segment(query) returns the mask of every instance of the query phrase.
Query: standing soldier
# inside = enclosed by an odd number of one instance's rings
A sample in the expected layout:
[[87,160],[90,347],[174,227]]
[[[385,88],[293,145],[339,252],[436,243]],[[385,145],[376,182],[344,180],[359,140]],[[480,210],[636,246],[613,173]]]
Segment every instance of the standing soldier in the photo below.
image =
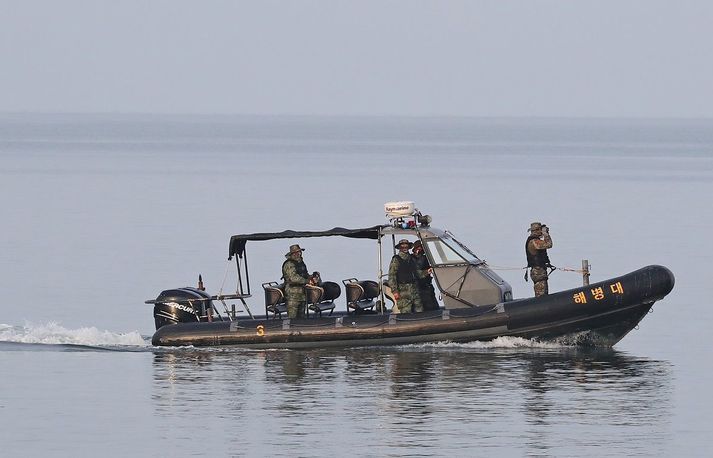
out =
[[399,253],[393,257],[389,267],[389,285],[397,302],[397,306],[400,313],[422,312],[423,309],[417,283],[418,277],[417,269],[415,260],[408,250],[414,245],[410,241],[403,239],[394,247],[399,249]]
[[293,319],[304,316],[306,303],[305,287],[311,280],[307,269],[302,257],[303,248],[296,244],[290,246],[289,252],[285,255],[286,259],[282,266],[282,277],[285,283],[284,287],[288,318]]
[[423,249],[421,240],[416,240],[413,245],[412,251],[413,257],[416,263],[417,275],[417,283],[422,304],[425,311],[432,310],[437,310],[439,307],[432,282],[432,269]]
[[535,297],[543,296],[548,294],[548,279],[547,268],[552,267],[547,253],[547,249],[552,248],[553,244],[550,236],[548,227],[538,222],[532,222],[529,230],[530,234],[525,243],[525,249],[528,265],[530,269],[530,276],[534,284],[534,289]]

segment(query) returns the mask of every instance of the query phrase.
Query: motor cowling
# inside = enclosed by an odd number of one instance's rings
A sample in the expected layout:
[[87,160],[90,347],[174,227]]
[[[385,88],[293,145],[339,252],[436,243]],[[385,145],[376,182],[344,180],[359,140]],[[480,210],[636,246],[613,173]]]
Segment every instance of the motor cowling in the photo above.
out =
[[166,325],[188,322],[208,321],[208,317],[213,309],[213,304],[210,295],[199,289],[191,287],[184,287],[162,291],[154,301],[154,311],[155,325],[157,330]]

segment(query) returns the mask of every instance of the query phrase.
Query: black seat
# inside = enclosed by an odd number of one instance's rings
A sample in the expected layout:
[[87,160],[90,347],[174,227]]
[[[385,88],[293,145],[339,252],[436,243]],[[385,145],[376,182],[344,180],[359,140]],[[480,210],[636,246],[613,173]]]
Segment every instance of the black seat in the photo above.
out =
[[331,315],[335,307],[334,300],[341,295],[341,289],[336,282],[323,282],[318,285],[307,285],[306,287],[307,307],[321,318],[323,312],[329,311],[328,315]]
[[375,300],[379,295],[379,287],[377,282],[368,280],[364,281],[360,281],[355,278],[350,278],[342,281],[345,287],[347,306],[347,313],[360,313],[368,310],[373,311],[376,304]]
[[268,313],[272,313],[274,318],[282,318],[282,314],[287,312],[287,308],[285,303],[284,288],[284,284],[279,284],[276,282],[269,282],[261,284],[265,292],[265,315],[268,316]]

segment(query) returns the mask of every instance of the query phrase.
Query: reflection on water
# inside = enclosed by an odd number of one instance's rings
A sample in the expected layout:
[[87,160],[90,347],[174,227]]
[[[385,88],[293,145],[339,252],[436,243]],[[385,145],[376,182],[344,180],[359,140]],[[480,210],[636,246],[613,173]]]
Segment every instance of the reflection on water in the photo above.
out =
[[[671,411],[672,376],[670,363],[638,358],[614,351],[586,351],[579,349],[476,349],[465,346],[397,348],[308,351],[283,351],[193,350],[155,352],[153,405],[157,416],[171,417],[171,425],[183,415],[188,423],[198,418],[216,419],[241,437],[234,454],[290,455],[293,446],[321,456],[348,452],[359,455],[482,455],[503,447],[518,454],[572,455],[601,453],[602,444],[613,454],[656,454],[667,441]],[[176,442],[190,440],[177,432],[163,432]]]

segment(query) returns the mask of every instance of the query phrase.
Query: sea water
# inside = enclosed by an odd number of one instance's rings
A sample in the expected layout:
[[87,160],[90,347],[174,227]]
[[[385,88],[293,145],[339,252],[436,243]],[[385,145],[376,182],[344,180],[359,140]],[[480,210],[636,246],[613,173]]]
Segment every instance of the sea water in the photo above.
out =
[[[0,120],[0,193],[2,197],[0,282],[3,292],[0,323],[0,453],[4,456],[188,455],[249,456],[501,456],[706,455],[712,443],[710,343],[710,235],[713,231],[713,120],[690,120],[244,117],[139,115],[1,115]],[[523,280],[524,242],[529,223],[539,219],[550,226],[555,245],[549,255],[558,268],[549,282],[552,291],[581,285],[577,268],[588,258],[595,282],[651,264],[667,265],[676,275],[675,289],[614,350],[590,350],[509,338],[483,343],[293,351],[153,348],[151,306],[143,303],[164,289],[195,285],[200,273],[210,293],[235,292],[235,263],[227,260],[229,236],[241,233],[359,227],[384,223],[383,202],[409,199],[498,270],[518,298],[532,295],[531,284]],[[320,271],[324,280],[376,278],[378,250],[372,240],[300,239],[308,269]],[[293,240],[248,243],[253,312],[263,310],[260,283],[279,280],[282,257]]]

